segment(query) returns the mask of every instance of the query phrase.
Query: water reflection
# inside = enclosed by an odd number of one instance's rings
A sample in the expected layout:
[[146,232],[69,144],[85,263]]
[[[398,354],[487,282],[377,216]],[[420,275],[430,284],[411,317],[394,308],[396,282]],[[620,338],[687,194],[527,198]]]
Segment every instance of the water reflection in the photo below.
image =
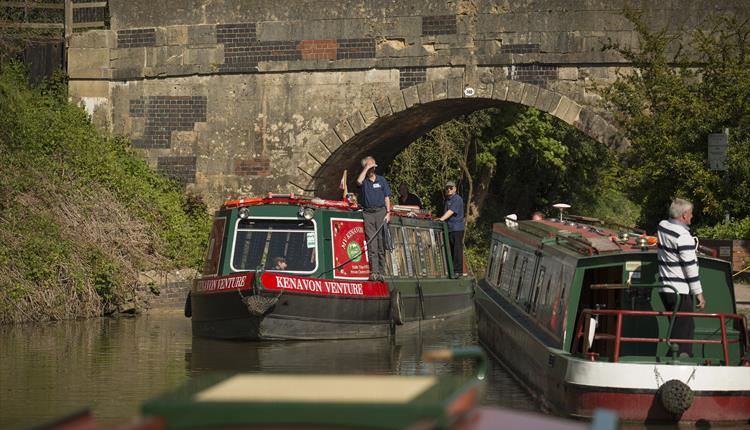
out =
[[[455,373],[474,374],[474,364],[470,361],[450,363],[423,363],[420,358],[423,350],[447,347],[475,345],[477,340],[473,315],[469,314],[437,324],[429,323],[390,339],[378,339],[308,342],[239,342],[192,338],[189,321],[177,311],[158,312],[132,319],[101,319],[8,327],[0,327],[0,428],[25,428],[88,406],[104,424],[122,422],[137,414],[140,402],[178,386],[193,376],[211,372],[334,373],[401,374],[406,375]],[[493,365],[489,374],[485,403],[526,410],[536,410],[535,404],[499,365]]]

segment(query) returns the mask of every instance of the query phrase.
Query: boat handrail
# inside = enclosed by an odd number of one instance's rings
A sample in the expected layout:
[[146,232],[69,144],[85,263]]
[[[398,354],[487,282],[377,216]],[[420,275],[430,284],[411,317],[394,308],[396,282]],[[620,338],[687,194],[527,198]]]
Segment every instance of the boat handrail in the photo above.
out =
[[343,209],[350,210],[356,210],[360,208],[357,203],[341,200],[326,200],[315,197],[301,196],[295,196],[294,194],[284,195],[273,194],[269,193],[267,197],[260,197],[242,198],[234,200],[228,200],[223,203],[223,208],[237,208],[245,206],[253,206],[271,204],[307,205],[307,206]]
[[[599,339],[609,341],[614,341],[614,349],[612,362],[618,362],[620,357],[620,348],[622,343],[665,343],[669,345],[678,344],[719,344],[723,346],[724,366],[729,366],[729,344],[737,343],[744,347],[744,354],[750,354],[750,344],[747,337],[747,319],[743,314],[728,313],[679,312],[613,309],[591,309],[587,308],[581,312],[574,340],[572,354],[576,355],[580,353],[578,346],[584,335],[584,323],[588,317],[597,316],[616,317],[615,334],[606,333],[594,334],[594,340]],[[671,339],[669,332],[667,338],[635,337],[622,337],[623,316],[634,317],[644,317],[653,316],[670,318],[670,329],[675,317],[716,318],[720,320],[721,340],[701,339]],[[739,339],[729,340],[727,336],[726,319],[738,320],[742,328]],[[739,342],[744,339],[744,346]]]

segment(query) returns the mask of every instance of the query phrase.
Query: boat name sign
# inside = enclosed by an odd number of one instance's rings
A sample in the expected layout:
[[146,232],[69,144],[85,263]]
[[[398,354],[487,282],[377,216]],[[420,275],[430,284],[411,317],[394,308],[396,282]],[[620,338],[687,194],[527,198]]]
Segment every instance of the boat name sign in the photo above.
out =
[[281,290],[296,291],[316,294],[346,296],[388,296],[388,288],[386,284],[382,282],[347,282],[287,276],[280,275],[272,273],[264,273],[262,277],[262,283],[264,288],[276,290]]

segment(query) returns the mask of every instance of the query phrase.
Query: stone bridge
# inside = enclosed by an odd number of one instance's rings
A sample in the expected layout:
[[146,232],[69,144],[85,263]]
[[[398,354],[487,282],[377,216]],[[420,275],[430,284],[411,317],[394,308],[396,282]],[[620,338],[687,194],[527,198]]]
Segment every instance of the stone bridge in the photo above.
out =
[[[147,160],[159,170],[177,178],[215,206],[226,198],[272,191],[334,196],[343,169],[358,173],[360,157],[372,153],[384,164],[420,135],[455,116],[506,103],[517,103],[546,111],[616,151],[627,144],[610,121],[597,90],[615,80],[616,71],[631,68],[618,54],[600,49],[609,40],[633,47],[638,43],[632,26],[623,16],[624,0],[169,0],[110,0],[111,29],[75,34],[70,43],[68,66],[71,97],[84,105],[96,124],[117,134],[128,135]],[[701,28],[710,14],[750,15],[747,0],[631,0],[628,5],[641,11],[651,28]]]

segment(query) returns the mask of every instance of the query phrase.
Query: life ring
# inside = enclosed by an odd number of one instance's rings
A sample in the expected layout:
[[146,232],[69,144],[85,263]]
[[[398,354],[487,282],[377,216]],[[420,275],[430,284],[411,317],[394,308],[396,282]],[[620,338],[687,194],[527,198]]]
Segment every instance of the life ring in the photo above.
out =
[[400,292],[396,290],[392,290],[390,294],[390,308],[392,321],[397,325],[403,325],[404,320],[403,315],[403,303],[401,297]]
[[185,317],[190,318],[192,315],[191,296],[191,292],[188,292],[188,294],[185,302],[184,313]]

